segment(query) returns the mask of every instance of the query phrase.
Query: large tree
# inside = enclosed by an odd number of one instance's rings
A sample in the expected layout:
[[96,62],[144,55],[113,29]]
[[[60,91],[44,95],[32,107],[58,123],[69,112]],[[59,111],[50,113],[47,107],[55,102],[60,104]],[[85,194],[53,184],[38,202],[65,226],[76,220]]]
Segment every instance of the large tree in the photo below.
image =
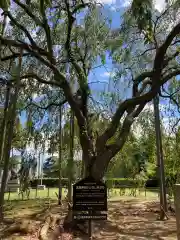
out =
[[[73,1],[52,1],[48,4],[42,0],[38,3],[32,0],[24,2],[17,0],[13,0],[9,10],[5,6],[1,5],[4,13],[10,19],[11,29],[4,36],[0,35],[1,45],[6,47],[6,55],[1,57],[1,61],[9,61],[19,56],[19,48],[24,51],[24,73],[20,78],[28,84],[33,80],[45,84],[53,85],[60,88],[63,92],[66,100],[69,104],[75,115],[79,126],[79,137],[83,153],[83,159],[86,171],[86,175],[90,174],[97,179],[101,179],[105,172],[111,159],[121,150],[128,137],[132,125],[147,103],[153,99],[159,91],[162,85],[166,83],[172,78],[180,74],[180,69],[176,60],[179,55],[179,49],[177,45],[179,41],[180,27],[180,22],[172,20],[172,12],[176,15],[174,8],[176,2],[171,6],[167,4],[167,8],[163,13],[151,18],[151,8],[145,16],[149,20],[145,27],[139,23],[145,20],[137,18],[137,8],[139,1],[133,1],[133,5],[128,11],[129,17],[125,16],[125,22],[120,31],[112,31],[108,27],[107,19],[103,20],[103,12],[101,7],[97,4],[93,2]],[[116,48],[122,49],[118,58],[117,54],[115,60],[125,71],[127,60],[121,57],[126,56],[128,59],[128,54],[131,50],[136,51],[124,45],[131,41],[142,43],[143,48],[138,48],[138,61],[141,62],[141,67],[138,72],[134,71],[131,77],[130,70],[126,76],[130,81],[128,98],[123,98],[116,104],[114,113],[105,131],[99,131],[95,138],[92,133],[92,127],[90,123],[89,102],[92,93],[88,81],[88,75],[96,58],[107,50],[111,49],[112,44],[116,44]],[[83,16],[82,24],[78,25],[77,19],[80,12]],[[68,71],[71,75],[71,78],[65,74],[65,69],[64,64],[68,64],[69,68]],[[127,24],[131,23],[133,31],[127,31]],[[150,59],[148,66],[144,60],[144,56]],[[116,43],[106,40],[116,38]],[[135,18],[132,17],[131,11],[135,11]],[[168,21],[164,22],[163,17],[165,14]],[[114,139],[113,143],[109,143],[110,138]],[[126,37],[122,36],[121,32],[126,33]],[[16,31],[21,32],[18,37]],[[73,84],[70,83],[73,75]],[[158,31],[163,31],[163,36]],[[166,28],[166,32],[162,29]],[[135,35],[137,39],[133,38]]]

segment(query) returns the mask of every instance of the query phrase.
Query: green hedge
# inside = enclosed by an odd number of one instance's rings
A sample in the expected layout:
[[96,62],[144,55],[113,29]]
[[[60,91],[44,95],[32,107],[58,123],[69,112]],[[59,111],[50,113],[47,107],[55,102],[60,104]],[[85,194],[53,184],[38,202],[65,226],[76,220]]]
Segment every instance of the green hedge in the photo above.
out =
[[139,182],[138,181],[133,179],[117,178],[110,178],[112,179],[107,179],[106,182],[107,186],[110,187],[118,188],[123,187],[135,187],[139,185],[141,183]]
[[[148,180],[144,183],[140,181],[134,179],[116,178],[109,178],[105,180],[106,183],[108,188],[118,188],[125,187],[129,188],[134,187],[143,187],[145,186],[150,188],[154,188],[158,187],[158,184],[156,179],[150,179]],[[42,180],[42,184],[47,186],[48,187],[58,187],[59,180],[56,178],[45,178]],[[41,183],[40,180],[36,179],[31,182],[31,187],[35,187]],[[67,178],[63,178],[62,181],[62,185],[63,187],[67,187],[68,183],[68,179]]]
[[125,187],[126,186],[130,188],[131,187],[141,187],[152,188],[156,188],[158,187],[158,183],[157,179],[149,179],[144,182],[144,183],[140,180],[134,179],[118,178],[110,178],[106,180],[106,183],[108,187],[112,187],[117,188]]

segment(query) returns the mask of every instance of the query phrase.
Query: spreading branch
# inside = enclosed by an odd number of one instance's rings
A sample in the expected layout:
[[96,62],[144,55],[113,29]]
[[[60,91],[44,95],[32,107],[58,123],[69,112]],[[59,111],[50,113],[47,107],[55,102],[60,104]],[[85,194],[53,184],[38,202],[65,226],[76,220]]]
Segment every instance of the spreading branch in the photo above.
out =
[[164,61],[167,49],[171,44],[173,40],[180,32],[180,23],[173,28],[173,29],[167,37],[165,41],[161,46],[160,48],[156,50],[156,54],[155,58],[153,71],[148,73],[144,73],[138,77],[136,79],[134,84],[133,95],[136,96],[139,82],[141,82],[148,77],[151,79],[153,84],[150,91],[146,93],[141,96],[134,97],[125,101],[119,105],[115,114],[114,115],[110,124],[106,131],[97,139],[97,141],[96,145],[98,150],[100,151],[104,148],[107,141],[109,139],[115,134],[119,125],[119,122],[121,118],[125,112],[127,110],[134,107],[139,104],[144,104],[151,100],[157,93],[160,87],[161,86],[170,79],[174,76],[178,75],[179,71],[178,70],[166,75],[162,78],[161,73],[162,75],[162,70],[164,66]]
[[39,58],[40,60],[40,56],[47,56],[48,54],[45,50],[39,47],[37,48],[30,45],[24,42],[19,40],[19,41],[14,40],[5,38],[4,37],[0,35],[0,38],[1,44],[9,47],[14,47],[22,49],[28,52],[33,56],[34,56],[33,54],[37,53],[34,51],[37,51],[38,56],[39,54]]
[[33,106],[39,109],[47,111],[45,110],[47,110],[51,108],[52,107],[60,107],[66,103],[68,101],[66,99],[58,103],[52,102],[45,106],[44,107],[39,105],[36,103],[32,101],[24,107],[24,110],[30,107],[31,106]]
[[161,90],[159,95],[164,98],[169,98],[177,107],[178,112],[180,113],[180,106],[178,102],[174,97],[175,94],[179,91],[180,91],[179,87],[174,93],[170,94],[164,89],[163,90],[164,93],[165,91],[166,95],[162,94]]
[[159,49],[157,49],[155,58],[154,63],[154,68],[153,66],[154,71],[153,78],[153,83],[156,84],[161,78],[161,73],[164,66],[164,61],[167,49],[168,49],[171,44],[173,40],[180,32],[180,23],[178,23],[172,30],[169,34],[164,42]]
[[16,21],[16,20],[12,15],[10,12],[11,11],[5,11],[4,14],[8,16],[12,23],[16,26],[22,31],[23,31],[29,40],[33,48],[34,47],[36,49],[38,48],[37,45],[31,36],[31,35],[27,29],[22,25]]
[[[140,75],[134,80],[133,91],[133,96],[135,96],[131,99],[129,99],[120,104],[115,114],[114,115],[110,124],[106,131],[97,139],[96,146],[99,151],[101,151],[104,147],[107,141],[112,137],[113,137],[116,132],[119,125],[120,120],[124,114],[127,109],[131,107],[133,108],[134,107],[137,105],[136,101],[140,103],[137,104],[140,104],[142,98],[142,102],[146,101],[146,97],[148,97],[148,95],[136,97],[138,92],[138,86],[144,79],[153,77],[152,76],[152,72],[145,72]],[[149,99],[151,96],[150,94]]]
[[43,20],[43,25],[42,25],[45,31],[47,43],[47,45],[49,53],[49,59],[52,64],[55,64],[55,60],[53,56],[53,50],[52,43],[51,32],[50,28],[48,24],[48,22],[45,11],[44,0],[40,0],[40,9]]
[[22,8],[28,16],[32,18],[32,19],[36,24],[37,25],[42,26],[42,22],[31,12],[29,7],[18,0],[14,0],[14,2]]
[[[1,61],[4,61],[13,60],[19,57],[19,53],[13,53],[12,55],[6,56],[1,58]],[[24,53],[22,57],[32,56],[31,55],[30,53]]]
[[30,73],[28,74],[23,75],[22,74],[21,79],[35,79],[39,82],[44,84],[48,84],[54,86],[61,87],[61,83],[57,81],[51,80],[46,80],[38,76],[38,75],[34,73]]
[[133,109],[134,107],[138,105],[142,106],[146,104],[148,102],[155,97],[160,87],[164,84],[169,80],[175,76],[179,75],[180,74],[180,70],[176,70],[162,77],[161,79],[156,86],[157,87],[152,87],[150,91],[140,96],[125,100],[124,102],[120,104],[115,113],[109,126],[105,132],[100,136],[98,138],[96,144],[97,149],[99,153],[105,148],[106,143],[116,132],[119,125],[120,120],[125,112],[126,111],[129,109]]
[[127,132],[130,132],[131,125],[132,125],[136,117],[140,114],[143,109],[145,105],[145,103],[141,104],[129,114],[126,117],[123,123],[123,125],[120,132],[118,137],[116,143],[109,148],[109,149],[112,153],[114,157],[114,154],[119,151],[119,147],[122,147],[124,144],[128,135]]
[[[33,49],[30,45],[23,42],[7,39],[3,38],[0,34],[0,40],[3,45],[11,46],[25,50],[46,66],[50,68],[53,71],[54,75],[54,80],[53,82],[47,81],[42,81],[42,79],[38,79],[37,75],[34,76],[35,78],[43,83],[47,83],[48,84],[52,83],[54,85],[61,87],[63,90],[66,98],[70,105],[74,111],[78,120],[79,126],[85,126],[85,120],[81,111],[78,104],[73,97],[72,91],[70,86],[67,80],[66,79],[65,75],[58,70],[55,65],[54,65],[44,58],[38,53],[34,50]],[[86,133],[86,138],[88,138],[87,134]]]

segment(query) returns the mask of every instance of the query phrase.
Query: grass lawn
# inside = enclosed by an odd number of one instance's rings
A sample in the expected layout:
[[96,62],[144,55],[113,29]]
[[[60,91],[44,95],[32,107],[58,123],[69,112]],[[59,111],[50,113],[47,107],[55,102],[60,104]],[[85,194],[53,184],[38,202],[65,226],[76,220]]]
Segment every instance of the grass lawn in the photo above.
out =
[[[47,188],[44,190],[39,190],[41,189],[35,190],[37,189],[31,189],[30,192],[29,199],[44,199],[49,198],[53,200],[57,200],[58,188]],[[147,198],[158,199],[158,194],[157,190],[149,190],[145,192],[143,188],[141,191],[137,190],[136,193],[136,197],[145,198],[145,199]],[[114,188],[110,190],[110,194],[109,197],[112,198],[120,198],[128,196],[129,197],[134,197],[131,193],[132,189],[125,189],[124,194],[120,195],[120,189],[119,189]],[[14,200],[18,200],[22,199],[21,193],[20,195],[16,192],[12,192],[10,193],[6,193],[5,196],[5,200],[10,200],[10,201]],[[67,189],[63,188],[62,191],[62,198],[64,198],[65,197],[67,193]],[[26,197],[25,193],[23,199],[27,199],[27,195]]]
[[[55,194],[58,194],[58,188],[46,188],[45,190],[37,189],[39,190],[34,189],[31,189],[30,192],[29,199],[42,198],[44,198],[57,199],[57,195]],[[22,199],[22,198],[21,194],[18,194],[17,192],[14,192],[10,193],[6,193],[5,196],[5,200],[17,200]],[[66,191],[63,187],[62,194],[63,198],[66,194]],[[27,197],[24,193],[24,199],[27,199]]]

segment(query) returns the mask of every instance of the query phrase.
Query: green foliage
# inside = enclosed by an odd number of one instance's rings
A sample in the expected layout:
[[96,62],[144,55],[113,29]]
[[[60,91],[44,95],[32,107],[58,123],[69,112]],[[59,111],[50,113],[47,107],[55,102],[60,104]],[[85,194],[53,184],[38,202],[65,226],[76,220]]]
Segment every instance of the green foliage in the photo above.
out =
[[8,9],[10,5],[10,0],[1,0],[0,3],[0,8],[2,8],[4,10],[8,10]]
[[143,30],[148,30],[149,32],[149,34],[152,30],[152,21],[151,23],[152,15],[152,4],[153,4],[152,0],[143,0],[145,1],[137,0],[133,0],[132,5],[132,12],[137,21],[139,29],[142,31]]
[[[52,157],[54,161],[54,163],[51,168],[44,168],[43,173],[44,171],[44,177],[47,178],[58,178],[59,176],[59,161],[58,157]],[[68,174],[67,163],[68,160],[66,155],[64,151],[62,152],[63,156],[61,164],[61,174],[62,178],[68,178]],[[76,161],[74,162],[73,171],[73,181],[77,180],[75,179],[82,177],[80,176],[81,168],[81,161]]]
[[128,178],[107,178],[106,183],[109,189],[110,188],[121,188],[125,187],[127,188],[140,187],[144,187],[145,184],[147,180],[147,178],[143,176],[143,174],[139,175],[134,179]]
[[146,168],[146,172],[147,176],[151,179],[155,177],[157,172],[157,165],[155,163],[147,162]]
[[106,58],[104,53],[101,57],[101,62],[104,66],[106,63]]

